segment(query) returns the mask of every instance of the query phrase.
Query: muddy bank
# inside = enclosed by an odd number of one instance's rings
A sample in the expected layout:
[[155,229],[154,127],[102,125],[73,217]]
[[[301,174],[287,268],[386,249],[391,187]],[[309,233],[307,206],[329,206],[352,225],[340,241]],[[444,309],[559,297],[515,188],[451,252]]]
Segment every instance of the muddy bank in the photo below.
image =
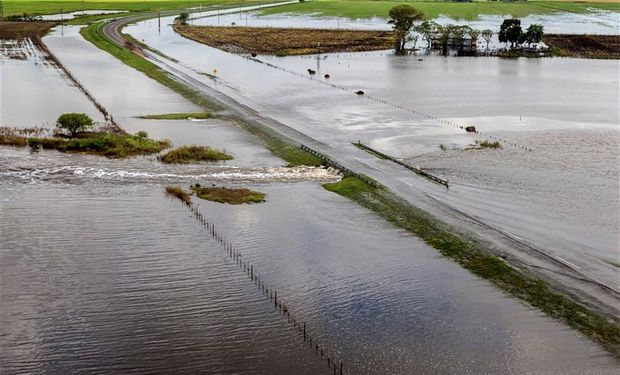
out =
[[274,55],[297,55],[336,52],[353,52],[391,49],[394,42],[393,31],[352,30],[302,29],[278,28],[237,27],[194,26],[177,25],[173,28],[181,34],[186,37],[219,49],[235,53],[250,53]]
[[57,22],[0,22],[0,39],[12,39],[33,38],[39,36],[45,35],[50,29],[58,24]]
[[548,34],[542,40],[549,46],[551,50],[556,56],[603,59],[620,59],[620,35],[580,35],[558,34]]

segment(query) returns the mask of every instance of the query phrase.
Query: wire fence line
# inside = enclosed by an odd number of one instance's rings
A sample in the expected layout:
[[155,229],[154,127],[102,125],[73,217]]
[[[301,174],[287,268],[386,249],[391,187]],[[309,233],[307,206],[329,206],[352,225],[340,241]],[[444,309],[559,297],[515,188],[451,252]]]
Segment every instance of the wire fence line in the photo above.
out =
[[88,98],[104,117],[105,121],[109,123],[116,131],[124,133],[124,131],[105,107],[103,104],[98,101],[95,97],[71,72],[51,51],[43,42],[40,36],[35,36],[35,44],[39,46],[39,47],[58,68],[63,71],[65,75],[69,78],[84,95]]
[[344,367],[344,360],[336,355],[334,350],[329,348],[327,343],[320,341],[315,334],[312,334],[307,322],[292,313],[288,305],[278,293],[276,289],[267,285],[256,267],[248,260],[244,256],[239,249],[232,244],[217,228],[211,220],[201,213],[198,206],[193,203],[180,200],[198,222],[219,245],[225,252],[229,259],[235,262],[239,268],[254,285],[264,298],[273,304],[274,309],[281,317],[286,319],[287,323],[292,326],[296,334],[303,338],[303,343],[312,350],[315,355],[321,359],[329,370],[335,375],[351,375]]
[[[450,120],[445,119],[439,116],[421,111],[409,106],[397,104],[377,96],[367,94],[360,90],[356,90],[334,84],[325,80],[319,80],[314,78],[314,74],[305,74],[270,63],[251,56],[243,56],[247,59],[287,73],[325,85],[339,90],[348,94],[354,94],[362,96],[366,99],[427,119],[436,121],[443,125],[462,130],[473,125],[463,125]],[[473,133],[487,138],[492,139],[522,150],[532,152],[531,148],[498,136],[474,130]]]

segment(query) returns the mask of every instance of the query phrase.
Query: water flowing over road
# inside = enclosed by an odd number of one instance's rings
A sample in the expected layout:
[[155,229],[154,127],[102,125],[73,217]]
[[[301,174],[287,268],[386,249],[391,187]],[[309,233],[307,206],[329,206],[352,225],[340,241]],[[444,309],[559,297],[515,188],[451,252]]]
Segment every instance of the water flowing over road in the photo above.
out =
[[[184,206],[163,194],[165,185],[211,184],[246,187],[266,193],[266,203],[232,206],[193,198],[197,208],[255,266],[264,282],[275,288],[293,312],[336,357],[343,358],[349,374],[479,374],[483,373],[616,374],[619,362],[582,335],[514,299],[450,261],[416,237],[341,196],[326,191],[320,184],[341,178],[332,171],[320,168],[287,168],[250,135],[223,119],[156,121],[140,119],[139,115],[202,110],[82,40],[76,27],[52,31],[43,41],[129,132],[146,131],[154,138],[170,138],[175,145],[202,144],[226,148],[236,159],[214,164],[172,166],[159,163],[153,156],[114,161],[93,156],[0,147],[0,373],[86,373],[333,374],[263,296]],[[347,167],[377,179],[399,195],[444,220],[470,230],[558,280],[568,280],[610,306],[617,302],[614,293],[602,291],[589,278],[609,276],[587,260],[559,260],[515,233],[524,227],[505,228],[506,219],[473,214],[476,190],[502,192],[503,186],[494,184],[493,174],[481,175],[493,189],[481,190],[468,159],[486,167],[493,156],[499,171],[512,159],[514,164],[536,162],[551,138],[581,148],[581,139],[601,146],[599,157],[603,164],[615,132],[607,125],[607,83],[595,82],[601,93],[599,128],[595,133],[545,127],[531,154],[506,146],[500,154],[479,153],[466,156],[456,149],[434,156],[438,141],[454,146],[470,144],[471,136],[436,124],[428,118],[405,116],[365,98],[277,70],[243,57],[226,54],[181,38],[169,30],[167,17],[159,34],[156,20],[121,19],[105,26],[105,32],[120,43],[118,29],[128,22],[137,22],[124,30],[179,61],[145,51],[146,57],[178,79],[227,107],[226,113],[268,128],[286,138],[324,152]],[[395,70],[376,69],[377,82],[365,81],[363,89],[381,98],[388,97],[384,75],[413,70],[409,62],[373,53],[332,58],[260,59],[295,72],[313,63],[334,73],[334,84],[354,90],[359,75],[347,69],[348,64],[391,65]],[[379,160],[349,144],[356,134],[374,147],[434,168],[433,173],[462,174],[450,190],[432,183],[391,162]],[[51,117],[64,103],[32,97],[32,102],[10,97],[11,103],[36,103]],[[95,110],[65,78],[61,93],[74,103]],[[527,133],[503,133],[489,127],[496,117],[478,121],[495,134],[517,142],[529,142]],[[515,205],[495,197],[480,202],[496,213],[496,206],[511,212]],[[486,61],[478,69],[493,68],[518,77],[518,68]],[[20,127],[33,124],[33,114],[11,112]],[[28,68],[34,74],[59,76],[59,72],[33,65]],[[448,65],[423,65],[424,74],[431,76]],[[460,104],[448,118],[454,122],[468,105]],[[215,82],[202,74],[216,67],[220,72]],[[545,168],[563,166],[556,158],[549,157]],[[9,74],[25,67],[6,63]],[[559,182],[572,177],[572,172],[556,176]],[[605,77],[610,70],[603,61],[599,67]],[[438,114],[441,104],[424,108]],[[428,102],[441,99],[431,90]],[[520,110],[530,104],[514,99]],[[491,111],[500,117],[502,109],[495,105]],[[564,116],[579,118],[578,109]],[[526,172],[516,168],[514,180]],[[585,169],[590,160],[580,160]]]

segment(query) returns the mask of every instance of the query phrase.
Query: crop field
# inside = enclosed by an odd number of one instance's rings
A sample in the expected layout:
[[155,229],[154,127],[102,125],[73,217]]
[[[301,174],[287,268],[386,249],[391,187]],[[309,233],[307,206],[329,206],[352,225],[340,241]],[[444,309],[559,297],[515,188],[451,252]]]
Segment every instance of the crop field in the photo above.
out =
[[[406,3],[423,12],[428,19],[432,19],[444,15],[455,19],[472,20],[478,19],[479,15],[510,15],[516,17],[523,17],[535,14],[549,14],[557,12],[587,13],[594,9],[615,11],[620,13],[620,3],[616,1],[603,0],[599,2],[590,1],[586,2],[552,1],[485,2],[448,2],[410,1]],[[394,6],[406,2],[398,1],[366,0],[316,0],[308,2],[288,5],[263,10],[262,14],[294,13],[355,18],[386,17],[390,9]]]
[[150,0],[143,1],[139,0],[86,0],[83,2],[78,0],[4,0],[4,11],[5,15],[9,15],[26,13],[35,14],[53,14],[60,13],[61,8],[63,12],[70,12],[82,10],[120,10],[133,12],[144,11],[155,11],[204,6],[246,4],[258,3],[258,1],[246,0]]
[[394,41],[394,34],[390,31],[333,30],[241,27],[183,26],[176,26],[175,29],[183,35],[187,37],[205,44],[231,52],[282,55],[297,55],[332,52],[381,50],[392,48]]

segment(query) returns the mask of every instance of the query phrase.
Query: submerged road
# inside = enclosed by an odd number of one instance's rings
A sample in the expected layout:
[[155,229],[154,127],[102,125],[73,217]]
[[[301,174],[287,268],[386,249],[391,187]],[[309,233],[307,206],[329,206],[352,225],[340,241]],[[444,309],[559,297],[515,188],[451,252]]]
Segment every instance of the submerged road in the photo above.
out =
[[[139,50],[143,56],[167,72],[176,80],[199,91],[211,101],[225,108],[232,118],[239,118],[266,129],[291,142],[305,145],[328,156],[345,167],[358,173],[366,175],[378,181],[400,197],[446,222],[474,235],[484,247],[503,257],[518,268],[527,268],[548,279],[552,280],[556,286],[565,286],[564,290],[597,311],[616,316],[620,316],[620,292],[614,280],[598,277],[603,273],[592,267],[586,270],[571,262],[556,255],[551,255],[516,235],[508,232],[477,217],[445,203],[441,198],[446,192],[445,187],[436,185],[421,177],[415,175],[405,168],[389,161],[377,159],[354,147],[339,149],[330,146],[324,142],[264,115],[204,83],[201,76],[191,67],[167,57],[144,50]],[[100,31],[111,41],[121,47],[125,47],[125,40],[121,33],[123,27],[134,22],[157,17],[158,13],[148,13],[116,19],[103,24]],[[263,5],[212,11],[213,15],[253,10],[267,6]],[[182,11],[159,12],[159,16],[172,16]],[[286,3],[266,5],[272,7]]]

